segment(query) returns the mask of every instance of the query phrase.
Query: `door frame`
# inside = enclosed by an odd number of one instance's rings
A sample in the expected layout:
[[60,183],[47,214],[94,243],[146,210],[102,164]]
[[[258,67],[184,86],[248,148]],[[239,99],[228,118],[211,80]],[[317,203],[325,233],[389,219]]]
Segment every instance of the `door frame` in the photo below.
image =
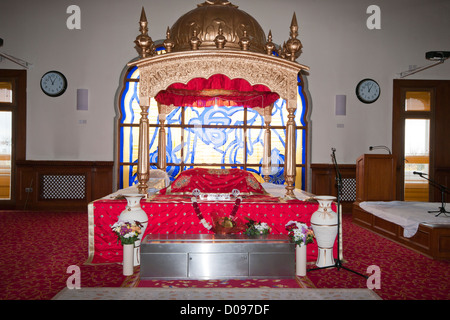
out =
[[0,111],[12,111],[12,146],[11,169],[11,200],[0,200],[0,209],[14,209],[16,202],[16,175],[16,162],[22,160],[26,160],[26,123],[27,99],[26,95],[27,89],[27,70],[5,69],[0,69],[0,81],[9,81],[13,83],[13,103],[11,104],[0,103]]
[[[415,80],[395,79],[393,85],[393,106],[392,129],[392,154],[397,158],[397,200],[404,200],[404,142],[405,138],[404,133],[405,118],[424,118],[424,116],[430,119],[430,148],[429,179],[434,180],[441,177],[436,177],[437,169],[449,166],[441,161],[448,156],[449,150],[441,143],[444,141],[446,133],[442,131],[448,125],[445,120],[449,118],[450,111],[447,111],[449,102],[449,96],[446,91],[450,86],[450,80]],[[419,91],[422,89],[431,92],[431,110],[428,112],[420,112],[418,111],[406,113],[404,103],[406,91]],[[430,184],[429,191],[429,201],[441,201],[440,192]]]

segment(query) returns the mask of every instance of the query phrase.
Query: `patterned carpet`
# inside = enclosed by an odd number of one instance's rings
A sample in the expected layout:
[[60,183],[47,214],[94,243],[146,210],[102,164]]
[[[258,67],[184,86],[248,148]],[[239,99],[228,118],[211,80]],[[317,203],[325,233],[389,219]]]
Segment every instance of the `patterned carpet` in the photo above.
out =
[[[88,232],[87,213],[0,211],[0,224],[5,232],[0,242],[0,300],[49,300],[65,288],[67,279],[72,275],[66,271],[70,265],[79,266],[81,271],[81,288],[108,287],[194,287],[240,288],[245,289],[257,287],[264,288],[367,288],[366,279],[345,270],[333,268],[308,272],[307,277],[302,280],[276,280],[257,282],[244,280],[208,281],[202,283],[186,282],[171,283],[165,282],[139,283],[136,278],[137,272],[132,277],[123,277],[121,264],[86,265],[88,242]],[[344,237],[343,241],[345,266],[365,275],[369,265],[378,265],[381,271],[381,288],[373,290],[381,299],[404,300],[450,300],[450,261],[435,261],[352,224],[351,217],[344,215],[343,221]]]

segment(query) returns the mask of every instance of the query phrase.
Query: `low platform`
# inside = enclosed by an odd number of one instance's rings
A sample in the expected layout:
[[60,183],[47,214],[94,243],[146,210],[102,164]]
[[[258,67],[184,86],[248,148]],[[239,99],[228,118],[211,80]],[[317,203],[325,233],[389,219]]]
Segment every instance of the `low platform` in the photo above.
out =
[[429,223],[420,223],[416,234],[410,238],[405,238],[403,230],[401,226],[378,217],[366,211],[359,206],[359,202],[353,203],[352,222],[373,232],[390,239],[404,246],[414,250],[430,258],[438,260],[450,260],[450,225],[435,224]]
[[254,238],[243,235],[187,234],[149,234],[142,240],[140,255],[141,260],[140,273],[141,279],[222,279],[231,278],[235,279],[256,278],[293,278],[295,274],[295,244],[291,242],[287,235],[268,235]]

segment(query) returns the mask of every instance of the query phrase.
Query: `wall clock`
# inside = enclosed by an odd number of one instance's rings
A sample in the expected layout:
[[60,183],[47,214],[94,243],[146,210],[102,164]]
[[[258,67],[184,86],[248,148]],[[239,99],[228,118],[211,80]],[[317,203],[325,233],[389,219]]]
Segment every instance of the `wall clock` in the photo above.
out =
[[380,87],[378,83],[374,80],[372,79],[363,79],[357,84],[356,89],[356,94],[359,100],[364,103],[372,103],[376,101],[379,97],[380,95]]
[[41,88],[43,92],[47,95],[52,97],[56,97],[62,95],[66,91],[67,87],[67,80],[65,76],[61,72],[57,71],[49,71],[42,76],[40,83]]

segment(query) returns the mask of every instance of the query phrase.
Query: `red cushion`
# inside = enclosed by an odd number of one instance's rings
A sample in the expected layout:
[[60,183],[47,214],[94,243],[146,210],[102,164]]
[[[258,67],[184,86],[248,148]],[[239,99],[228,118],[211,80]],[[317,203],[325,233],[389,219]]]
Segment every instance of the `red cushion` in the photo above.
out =
[[170,186],[161,190],[159,194],[191,194],[194,189],[198,189],[203,193],[231,193],[233,189],[238,189],[241,194],[265,194],[264,189],[254,176],[249,171],[238,169],[220,169],[194,168],[182,172]]

